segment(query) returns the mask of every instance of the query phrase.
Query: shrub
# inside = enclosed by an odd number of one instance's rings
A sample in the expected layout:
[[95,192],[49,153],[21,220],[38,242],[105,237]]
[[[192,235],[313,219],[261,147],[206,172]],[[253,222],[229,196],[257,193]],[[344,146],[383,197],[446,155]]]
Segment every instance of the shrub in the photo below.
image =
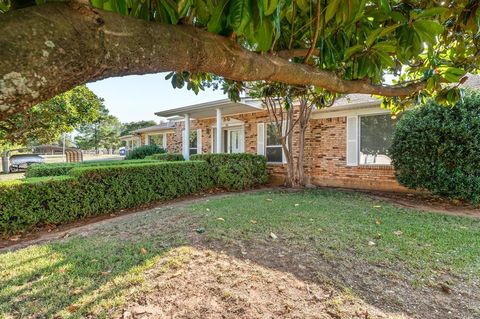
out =
[[184,158],[182,154],[176,153],[164,153],[162,154],[156,154],[150,155],[145,157],[146,160],[150,160],[169,161],[184,161]]
[[90,167],[76,167],[70,171],[70,176],[46,177],[16,182],[0,183],[0,233],[13,233],[29,229],[33,227],[72,221],[89,216],[103,214],[155,201],[169,199],[202,191],[214,186],[209,170],[209,165],[203,161],[189,161],[187,162],[161,162]]
[[30,165],[27,169],[25,176],[28,178],[34,177],[51,176],[55,176],[66,175],[73,169],[77,167],[91,167],[102,166],[121,165],[125,165],[133,163],[145,163],[154,162],[154,160],[109,160],[107,161],[91,161],[75,163],[58,163],[38,164]]
[[209,163],[213,178],[216,186],[224,188],[228,190],[239,190],[248,188],[266,183],[268,179],[266,167],[266,159],[264,156],[245,153],[241,153],[237,154],[199,154],[191,156],[191,160],[203,160]]
[[162,148],[156,145],[145,145],[136,148],[128,152],[128,153],[125,158],[126,159],[143,159],[147,156],[155,154],[159,154],[167,152]]
[[480,93],[471,91],[466,94],[464,100],[451,107],[443,106],[431,101],[422,106],[406,112],[400,119],[394,132],[393,143],[391,153],[398,181],[402,184],[413,189],[424,189],[441,196],[468,201],[474,203],[480,203]]

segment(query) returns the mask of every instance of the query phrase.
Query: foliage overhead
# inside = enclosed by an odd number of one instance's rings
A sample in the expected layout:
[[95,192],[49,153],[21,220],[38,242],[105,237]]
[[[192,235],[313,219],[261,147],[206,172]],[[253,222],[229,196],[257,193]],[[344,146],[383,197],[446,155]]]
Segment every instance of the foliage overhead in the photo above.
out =
[[[348,80],[364,80],[374,84],[385,83],[384,74],[393,74],[398,84],[426,80],[426,88],[408,99],[422,102],[428,96],[437,93],[440,101],[455,101],[462,95],[457,87],[446,89],[440,84],[460,82],[467,72],[478,72],[480,45],[480,3],[474,0],[417,1],[383,0],[320,0],[316,1],[268,0],[212,0],[164,1],[142,0],[91,0],[92,6],[145,20],[171,24],[187,24],[229,37],[248,50],[260,52],[267,52],[291,59],[292,63],[308,64],[322,70],[329,70]],[[176,72],[168,76],[175,88],[186,85],[197,93],[205,84],[219,79],[211,75]],[[242,86],[225,81],[222,88],[235,98]],[[384,101],[386,107],[403,107],[403,102],[393,98]]]
[[425,189],[442,196],[480,203],[480,91],[467,91],[464,100],[450,107],[443,106],[431,100],[424,105],[404,113],[397,124],[394,134],[391,154],[399,182],[407,187],[415,189]]
[[14,115],[8,119],[0,122],[0,144],[6,144],[27,145],[32,143],[47,144],[58,140],[62,133],[71,132],[80,125],[86,125],[97,120],[104,108],[102,99],[97,96],[85,86],[79,86],[58,96],[39,104],[27,110],[23,113],[19,113]]

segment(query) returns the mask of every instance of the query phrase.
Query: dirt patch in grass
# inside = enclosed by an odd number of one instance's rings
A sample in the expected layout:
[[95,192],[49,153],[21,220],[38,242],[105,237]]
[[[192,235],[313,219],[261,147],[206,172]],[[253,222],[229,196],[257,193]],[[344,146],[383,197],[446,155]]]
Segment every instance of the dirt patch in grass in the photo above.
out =
[[[478,296],[479,282],[466,282],[461,278],[447,274],[443,274],[438,278],[434,278],[427,284],[412,285],[415,279],[410,270],[400,264],[396,267],[386,264],[370,264],[356,257],[354,253],[347,255],[338,255],[333,258],[320,254],[313,249],[293,245],[285,241],[279,240],[261,240],[245,242],[239,241],[233,244],[209,240],[202,236],[192,236],[193,244],[200,249],[208,249],[222,252],[251,264],[261,265],[265,269],[269,269],[273,272],[292,274],[301,282],[313,282],[318,287],[335,287],[338,291],[345,290],[352,296],[363,299],[363,305],[371,305],[364,309],[369,315],[361,318],[408,318],[436,319],[440,318],[473,319],[480,315],[480,294]],[[338,313],[331,318],[358,318],[347,312]],[[382,311],[375,312],[370,308],[375,306]],[[353,303],[357,312],[358,304]],[[299,318],[305,317],[300,314]]]
[[[120,318],[273,318],[408,318],[402,315],[384,312],[373,306],[367,304],[347,291],[340,291],[330,286],[301,280],[291,273],[264,267],[249,260],[236,258],[226,254],[208,250],[189,248],[180,248],[170,253],[154,268],[146,273],[146,281],[153,283],[144,294],[138,296],[125,305]],[[182,260],[173,271],[165,272],[161,270],[172,260]]]

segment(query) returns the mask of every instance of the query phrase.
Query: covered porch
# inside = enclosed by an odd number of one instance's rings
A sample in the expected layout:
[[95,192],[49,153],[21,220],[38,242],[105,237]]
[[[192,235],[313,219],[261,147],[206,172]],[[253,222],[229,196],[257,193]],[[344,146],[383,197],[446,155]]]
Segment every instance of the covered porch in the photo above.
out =
[[[263,111],[260,101],[248,98],[244,98],[239,102],[233,102],[228,99],[199,104],[157,112],[155,114],[162,117],[170,118],[174,117],[183,122],[182,139],[182,154],[187,159],[192,155],[202,152],[202,141],[209,141],[210,147],[203,149],[208,152],[215,153],[240,153],[245,152],[245,132],[247,123],[233,117],[235,115]],[[201,129],[192,130],[192,121],[201,121],[204,120],[209,123],[203,130]]]

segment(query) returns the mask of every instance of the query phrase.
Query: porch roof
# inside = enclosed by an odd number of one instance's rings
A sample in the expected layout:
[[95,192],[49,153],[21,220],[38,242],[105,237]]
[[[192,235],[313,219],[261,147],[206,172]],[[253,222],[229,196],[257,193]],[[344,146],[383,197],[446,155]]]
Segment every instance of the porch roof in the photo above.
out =
[[170,117],[177,116],[182,117],[186,114],[189,114],[191,118],[196,119],[212,118],[216,117],[216,110],[221,108],[222,116],[229,115],[262,111],[263,110],[261,102],[260,100],[248,98],[242,98],[240,102],[233,102],[229,99],[225,99],[204,103],[191,105],[157,112],[155,114],[162,117]]

